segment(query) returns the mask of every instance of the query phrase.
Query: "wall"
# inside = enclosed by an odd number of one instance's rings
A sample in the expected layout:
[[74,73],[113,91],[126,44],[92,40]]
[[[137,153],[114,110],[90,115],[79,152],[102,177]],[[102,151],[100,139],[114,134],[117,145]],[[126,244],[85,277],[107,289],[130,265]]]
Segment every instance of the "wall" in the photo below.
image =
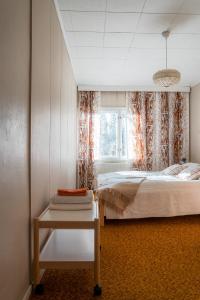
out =
[[200,84],[194,86],[191,91],[190,102],[190,161],[200,163],[200,119],[199,115],[200,109]]
[[32,218],[36,216],[43,210],[58,187],[74,187],[76,183],[76,119],[77,87],[75,82],[69,57],[65,45],[63,37],[53,1],[49,0],[34,0],[32,6],[32,81],[31,104],[31,205],[31,214]]
[[30,221],[42,211],[59,186],[74,187],[76,180],[76,100],[77,88],[54,5],[53,0],[32,0],[32,31],[30,22],[31,18],[31,1],[23,0],[14,1],[10,0],[0,0],[0,38],[1,42],[0,51],[0,166],[1,173],[0,180],[1,199],[0,204],[0,234],[1,238],[0,251],[0,299],[13,300],[22,300],[30,284],[31,278],[30,274],[32,261],[30,245],[31,240],[30,227]]
[[29,72],[30,28],[29,24],[30,20],[29,1],[25,0],[11,1],[13,0],[0,0],[0,39],[1,43],[0,48],[0,146],[0,169],[1,173],[0,180],[0,234],[1,238],[0,245],[0,299],[13,300],[18,299],[22,299],[29,284],[29,191],[28,168],[28,161],[29,155],[28,151],[29,139],[28,135],[29,125]]

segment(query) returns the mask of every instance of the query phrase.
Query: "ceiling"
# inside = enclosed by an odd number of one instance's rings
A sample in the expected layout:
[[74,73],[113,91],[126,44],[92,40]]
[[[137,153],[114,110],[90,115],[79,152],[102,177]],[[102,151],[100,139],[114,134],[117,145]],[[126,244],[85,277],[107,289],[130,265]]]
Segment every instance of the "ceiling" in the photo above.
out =
[[182,77],[181,82],[181,86],[192,86],[200,82],[200,0],[57,0],[69,52],[74,72],[78,85],[92,85],[141,86],[153,86],[152,74],[160,69],[165,68],[165,42],[160,33],[168,28],[171,32],[168,42],[168,67],[178,69],[181,73]]

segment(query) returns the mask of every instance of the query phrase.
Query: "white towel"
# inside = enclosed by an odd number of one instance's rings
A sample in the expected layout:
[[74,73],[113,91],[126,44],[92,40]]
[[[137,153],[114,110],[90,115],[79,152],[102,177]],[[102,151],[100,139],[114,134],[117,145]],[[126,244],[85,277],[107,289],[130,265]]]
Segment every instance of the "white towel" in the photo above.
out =
[[54,210],[67,210],[71,211],[82,210],[91,210],[93,206],[93,205],[92,201],[91,203],[75,204],[58,204],[50,203],[49,208],[49,209]]
[[82,204],[91,203],[93,199],[93,192],[92,190],[88,190],[86,196],[65,196],[55,195],[54,199],[53,199],[52,203],[57,204]]

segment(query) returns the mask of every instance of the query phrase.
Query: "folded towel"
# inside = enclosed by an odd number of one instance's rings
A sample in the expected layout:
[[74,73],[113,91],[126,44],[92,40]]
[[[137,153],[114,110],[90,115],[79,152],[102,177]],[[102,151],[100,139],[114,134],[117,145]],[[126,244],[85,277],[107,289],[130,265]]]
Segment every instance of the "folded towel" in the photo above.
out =
[[57,204],[83,204],[92,202],[93,198],[93,192],[92,190],[88,190],[86,196],[65,196],[55,195],[54,199],[53,199],[52,203]]
[[87,188],[82,188],[78,189],[59,189],[57,190],[57,194],[61,196],[86,196],[87,194]]
[[91,203],[79,204],[56,204],[52,203],[49,205],[49,209],[52,210],[65,210],[72,211],[87,210],[91,210],[93,206],[93,205],[92,201]]

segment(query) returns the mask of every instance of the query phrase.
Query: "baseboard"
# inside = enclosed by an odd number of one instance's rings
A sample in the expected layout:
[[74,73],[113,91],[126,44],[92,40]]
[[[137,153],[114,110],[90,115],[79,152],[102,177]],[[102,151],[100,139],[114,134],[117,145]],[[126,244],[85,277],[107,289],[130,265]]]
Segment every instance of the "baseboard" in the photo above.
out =
[[32,289],[32,285],[29,285],[29,286],[22,300],[29,300],[29,298],[31,294]]
[[[30,298],[33,286],[34,285],[29,285],[29,286],[22,300],[29,300],[29,298]],[[43,277],[45,270],[40,270],[40,279]]]

